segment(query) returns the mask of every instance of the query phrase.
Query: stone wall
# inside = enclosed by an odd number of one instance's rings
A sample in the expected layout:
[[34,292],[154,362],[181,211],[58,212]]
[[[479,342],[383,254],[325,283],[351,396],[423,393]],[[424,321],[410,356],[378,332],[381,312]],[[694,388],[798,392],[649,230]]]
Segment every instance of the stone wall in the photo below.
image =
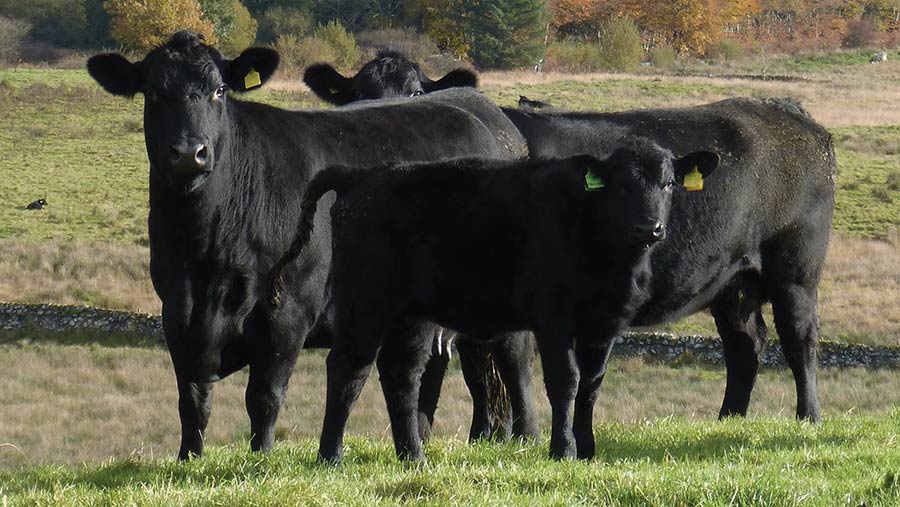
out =
[[[134,332],[158,338],[162,342],[163,336],[160,316],[73,306],[35,305],[0,303],[0,329],[13,330],[31,327],[54,331],[85,329],[113,332]],[[716,338],[697,336],[677,336],[661,333],[629,333],[622,337],[614,350],[615,356],[645,356],[665,361],[694,360],[717,363],[723,363],[721,342]],[[869,346],[822,341],[819,346],[819,366],[838,367],[900,368],[900,347]],[[785,365],[779,344],[772,341],[764,354],[763,363],[767,365]]]

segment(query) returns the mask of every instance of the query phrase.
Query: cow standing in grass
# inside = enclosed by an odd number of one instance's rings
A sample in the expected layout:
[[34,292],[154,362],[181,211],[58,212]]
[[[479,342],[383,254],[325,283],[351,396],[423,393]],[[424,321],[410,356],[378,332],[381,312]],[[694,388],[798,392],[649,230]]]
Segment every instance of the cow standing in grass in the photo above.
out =
[[135,64],[118,54],[95,55],[88,62],[89,74],[111,93],[123,96],[144,95],[144,132],[150,168],[150,205],[149,228],[152,283],[162,302],[163,327],[177,378],[182,436],[179,458],[202,454],[204,432],[210,413],[213,383],[249,364],[246,404],[251,423],[251,449],[266,450],[273,446],[276,419],[296,360],[306,334],[321,309],[325,278],[331,255],[327,212],[318,217],[321,233],[285,273],[285,287],[276,313],[268,314],[269,274],[275,261],[283,255],[299,219],[300,197],[311,178],[328,165],[440,160],[446,157],[475,156],[504,159],[523,157],[526,153],[522,137],[494,105],[473,90],[452,90],[413,101],[403,100],[338,111],[288,111],[258,103],[241,101],[228,92],[242,93],[266,83],[278,66],[278,53],[266,48],[249,48],[230,61],[192,32],[180,32]]
[[[796,382],[798,418],[818,421],[821,417],[816,385],[816,352],[818,337],[817,289],[829,240],[833,213],[836,164],[831,135],[794,101],[783,99],[731,99],[698,107],[601,113],[535,112],[502,108],[527,140],[531,157],[564,157],[583,152],[592,153],[605,142],[628,134],[647,137],[677,154],[707,149],[722,154],[721,175],[702,193],[675,192],[669,238],[652,251],[650,293],[635,314],[632,326],[658,326],[706,309],[711,311],[723,344],[727,375],[726,389],[719,416],[746,415],[767,338],[767,328],[761,312],[762,304],[771,302],[782,349]],[[530,367],[530,345],[519,338],[496,350],[508,373],[502,377],[507,385],[519,382]],[[483,374],[466,379],[471,389],[478,390]],[[400,94],[386,88],[381,96],[402,96],[416,85],[411,84]],[[393,71],[407,77],[415,74],[407,67],[394,66]],[[329,101],[329,93],[312,88],[322,98]],[[513,407],[529,405],[513,398]],[[508,389],[511,395],[524,391],[515,387]],[[473,421],[490,419],[487,413]],[[474,410],[488,411],[483,404]],[[533,418],[533,412],[520,417]]]
[[677,159],[650,141],[630,137],[602,159],[582,155],[562,160],[491,164],[476,160],[364,170],[335,167],[318,174],[309,185],[303,204],[304,212],[290,255],[301,252],[310,237],[317,202],[327,191],[338,191],[332,214],[333,255],[326,308],[312,333],[329,336],[327,399],[319,456],[323,461],[340,462],[345,423],[376,358],[398,457],[424,461],[416,414],[420,379],[432,346],[416,329],[424,322],[434,322],[478,340],[525,329],[534,330],[542,359],[546,389],[554,417],[549,453],[555,458],[594,457],[592,411],[613,339],[625,329],[649,281],[648,251],[665,237],[672,193],[691,171],[708,176],[718,165],[718,155],[703,151]]

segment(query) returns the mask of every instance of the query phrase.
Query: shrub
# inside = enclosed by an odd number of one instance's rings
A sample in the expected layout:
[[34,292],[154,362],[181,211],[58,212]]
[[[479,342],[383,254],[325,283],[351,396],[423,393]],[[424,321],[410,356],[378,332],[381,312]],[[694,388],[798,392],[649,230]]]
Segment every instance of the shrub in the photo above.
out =
[[436,44],[426,35],[417,33],[412,29],[389,28],[362,32],[356,35],[357,42],[362,47],[376,50],[387,49],[401,52],[413,61],[424,62],[429,58],[440,53]]
[[13,18],[8,18],[0,16],[0,64],[5,63],[14,63],[19,59],[21,46],[31,28],[30,23]]
[[212,44],[216,43],[213,25],[210,21],[202,18],[202,10],[198,0],[109,0],[103,4],[111,16],[110,33],[114,39],[131,49],[148,51],[162,44],[177,30],[190,29],[203,35],[207,43]]
[[305,68],[311,64],[323,62],[334,62],[338,58],[334,49],[326,40],[314,37],[307,37],[303,38],[292,35],[281,35],[273,46],[279,53],[281,57],[281,62],[279,66],[279,72],[284,76],[292,79],[299,78]]
[[860,48],[873,47],[878,37],[878,28],[875,20],[870,17],[863,17],[862,19],[848,23],[849,30],[842,41],[843,46],[849,48]]
[[636,69],[640,63],[643,53],[639,31],[635,22],[627,18],[616,18],[609,21],[602,26],[600,36],[601,43],[600,58],[604,69],[616,71],[628,71]]
[[255,42],[257,31],[257,22],[251,15],[247,8],[243,6],[239,0],[231,0],[231,6],[232,10],[228,19],[221,28],[217,25],[216,32],[218,39],[218,49],[227,56],[235,56]]
[[738,43],[734,41],[726,39],[722,39],[709,51],[709,56],[719,60],[722,62],[731,62],[743,58],[744,54],[744,48]]
[[672,70],[675,66],[677,55],[675,49],[669,46],[663,46],[661,47],[656,47],[649,52],[650,61],[653,67],[664,70]]
[[544,70],[572,73],[580,73],[595,72],[604,68],[599,46],[593,44],[566,41],[552,44],[548,47],[545,56]]
[[258,17],[258,27],[257,38],[262,42],[271,43],[275,41],[280,37],[284,35],[303,36],[312,32],[313,26],[311,15],[305,11],[283,7],[274,7],[267,10]]
[[315,32],[315,38],[323,40],[329,44],[334,51],[335,57],[332,63],[338,68],[344,70],[348,70],[357,64],[360,58],[360,51],[354,36],[346,30],[342,24],[335,20],[333,20],[324,25],[320,25]]

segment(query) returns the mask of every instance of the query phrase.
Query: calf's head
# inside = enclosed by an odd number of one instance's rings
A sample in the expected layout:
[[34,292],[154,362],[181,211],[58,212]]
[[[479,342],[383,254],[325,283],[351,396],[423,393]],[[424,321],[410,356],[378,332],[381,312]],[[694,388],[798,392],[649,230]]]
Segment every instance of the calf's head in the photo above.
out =
[[318,64],[308,67],[304,74],[304,81],[317,96],[327,102],[337,105],[344,105],[355,101],[397,97],[411,97],[443,89],[457,87],[477,87],[477,77],[473,72],[463,69],[453,70],[437,81],[433,81],[425,75],[417,63],[412,62],[403,55],[394,51],[380,51],[376,58],[364,65],[354,77],[345,77],[328,64]]
[[681,157],[674,157],[672,153],[643,138],[635,138],[629,140],[603,160],[587,155],[579,155],[566,160],[566,164],[570,171],[574,171],[583,184],[586,202],[589,207],[591,222],[622,235],[621,239],[632,245],[649,246],[664,239],[674,192],[685,192],[685,177],[696,172],[704,177],[709,176],[719,165],[719,155],[708,151],[697,151]]
[[96,55],[88,60],[87,67],[90,74],[104,89],[115,95],[131,97],[139,93],[144,95],[144,133],[151,169],[166,180],[180,184],[188,191],[197,188],[216,167],[216,161],[229,127],[227,91],[241,93],[259,86],[271,77],[280,61],[277,52],[266,48],[249,48],[233,60],[226,59],[214,48],[203,43],[201,35],[188,31],[175,33],[165,44],[147,54],[143,60],[132,63],[120,54],[113,53]]

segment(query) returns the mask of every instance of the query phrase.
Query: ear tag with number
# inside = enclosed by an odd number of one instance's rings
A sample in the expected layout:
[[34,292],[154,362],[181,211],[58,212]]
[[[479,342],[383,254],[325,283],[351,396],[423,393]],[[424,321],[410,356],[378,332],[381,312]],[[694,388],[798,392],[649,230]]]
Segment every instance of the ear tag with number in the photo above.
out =
[[261,81],[260,74],[251,67],[246,75],[244,79],[244,83],[245,89],[251,89],[262,85]]
[[703,189],[703,177],[696,165],[693,170],[689,173],[685,175],[683,185],[687,191],[699,191]]
[[585,175],[585,191],[589,191],[598,190],[605,187],[605,184],[601,177],[592,172],[589,167]]

